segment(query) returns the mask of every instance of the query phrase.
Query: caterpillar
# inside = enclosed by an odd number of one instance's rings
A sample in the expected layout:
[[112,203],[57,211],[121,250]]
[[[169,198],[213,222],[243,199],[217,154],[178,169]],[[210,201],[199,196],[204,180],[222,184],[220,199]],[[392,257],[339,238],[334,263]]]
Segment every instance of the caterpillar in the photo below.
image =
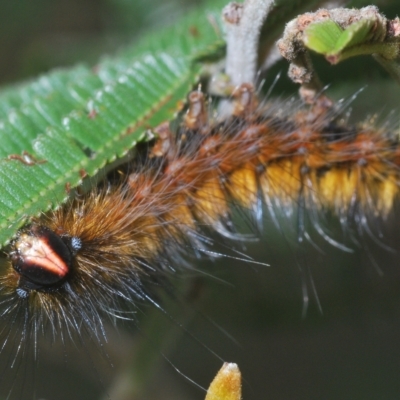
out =
[[263,200],[271,211],[280,208],[290,214],[295,208],[308,209],[315,213],[333,211],[347,227],[352,220],[360,229],[367,228],[368,217],[388,216],[398,195],[399,156],[397,138],[365,124],[350,126],[336,121],[336,115],[321,103],[308,108],[301,107],[289,113],[275,104],[259,105],[251,84],[242,84],[235,93],[235,106],[231,116],[220,121],[211,122],[204,95],[197,90],[188,95],[188,111],[175,134],[166,122],[153,130],[159,139],[142,151],[134,164],[126,166],[121,183],[109,182],[82,197],[78,197],[59,209],[32,220],[29,225],[20,230],[10,246],[8,267],[0,282],[4,310],[2,316],[12,322],[20,315],[23,322],[22,332],[30,332],[29,326],[41,326],[48,322],[53,332],[83,330],[98,338],[104,336],[103,319],[108,315],[115,318],[123,303],[134,304],[138,301],[153,301],[143,285],[146,280],[158,279],[168,271],[174,272],[185,258],[213,255],[208,232],[209,228],[230,240],[241,240],[231,216],[232,205],[238,205],[251,212],[258,222],[262,216],[261,205]]
[[[369,223],[379,217],[388,218],[398,197],[398,141],[396,135],[368,122],[352,125],[340,116],[340,110],[332,109],[320,102],[308,108],[292,101],[261,104],[250,83],[236,88],[234,112],[220,121],[207,113],[207,101],[200,91],[190,92],[186,114],[176,130],[168,122],[151,130],[157,138],[151,146],[140,149],[136,161],[125,166],[90,193],[77,197],[59,209],[32,220],[20,231],[7,250],[9,258],[1,283],[4,311],[2,316],[10,327],[20,318],[22,336],[17,337],[17,347],[27,341],[35,342],[35,336],[47,322],[55,335],[85,330],[99,340],[104,339],[103,321],[108,318],[123,317],[124,308],[145,301],[156,303],[145,287],[146,281],[159,280],[185,265],[192,265],[198,258],[215,256],[210,230],[233,243],[245,241],[235,224],[232,213],[237,206],[249,211],[257,224],[261,225],[263,201],[272,220],[278,218],[273,214],[277,208],[289,216],[298,210],[299,239],[308,236],[308,229],[303,225],[304,213],[308,213],[321,236],[337,247],[345,247],[324,231],[320,222],[322,214],[335,214],[346,231],[353,225],[360,231],[370,232]],[[6,328],[6,341],[15,340]]]
[[227,238],[240,239],[231,218],[231,204],[237,204],[253,213],[256,219],[260,218],[261,197],[272,211],[276,207],[291,211],[295,206],[316,211],[332,210],[347,226],[352,219],[362,228],[370,215],[388,215],[398,195],[398,151],[396,138],[366,126],[350,127],[337,124],[316,106],[309,110],[300,109],[290,116],[267,107],[258,110],[252,87],[246,84],[238,87],[233,115],[219,123],[210,124],[203,94],[196,91],[188,95],[189,107],[183,123],[174,136],[166,122],[153,130],[159,138],[148,154],[143,155],[134,167],[128,169],[125,183],[114,186],[110,184],[32,222],[20,231],[10,245],[8,270],[1,280],[1,289],[8,312],[16,313],[20,309],[30,314],[25,320],[48,318],[54,330],[63,325],[68,329],[76,328],[82,322],[97,335],[101,332],[101,312],[114,314],[122,300],[130,302],[148,297],[143,291],[141,282],[145,277],[175,268],[177,254],[207,253],[207,236],[203,226]]

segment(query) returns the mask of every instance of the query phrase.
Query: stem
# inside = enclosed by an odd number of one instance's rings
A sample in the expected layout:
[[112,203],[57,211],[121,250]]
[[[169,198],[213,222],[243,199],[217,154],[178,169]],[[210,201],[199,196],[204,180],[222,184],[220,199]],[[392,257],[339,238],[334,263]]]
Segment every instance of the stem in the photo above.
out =
[[262,26],[273,4],[273,0],[246,0],[243,4],[233,3],[228,4],[223,10],[223,16],[226,26],[227,46],[226,69],[226,74],[230,77],[232,85],[237,86],[243,83],[255,83],[256,76],[258,65],[258,53],[259,39]]

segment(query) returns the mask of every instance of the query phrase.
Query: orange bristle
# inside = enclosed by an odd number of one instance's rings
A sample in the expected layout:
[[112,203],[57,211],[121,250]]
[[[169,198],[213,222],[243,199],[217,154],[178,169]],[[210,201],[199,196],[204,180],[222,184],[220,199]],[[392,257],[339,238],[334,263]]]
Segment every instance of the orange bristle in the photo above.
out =
[[[262,198],[272,214],[279,208],[287,214],[308,209],[312,212],[312,222],[319,224],[314,212],[331,211],[348,224],[363,228],[360,217],[388,216],[399,193],[399,148],[397,139],[370,125],[348,126],[341,121],[336,110],[318,105],[297,108],[291,113],[275,103],[260,105],[250,84],[244,84],[235,92],[233,114],[219,121],[208,118],[205,97],[197,91],[188,96],[188,112],[175,133],[166,122],[153,129],[158,138],[154,144],[140,151],[135,162],[121,167],[121,171],[86,195],[78,196],[62,207],[30,221],[29,225],[21,229],[9,248],[10,261],[0,283],[3,300],[3,315],[11,325],[21,317],[22,321],[21,337],[17,340],[18,354],[29,334],[36,340],[35,327],[50,325],[53,337],[64,334],[68,337],[85,332],[100,341],[105,341],[104,318],[125,318],[126,305],[135,308],[148,299],[155,305],[146,283],[158,282],[181,267],[184,261],[202,255],[213,258],[221,255],[212,251],[213,240],[208,237],[210,231],[235,242],[243,240],[232,218],[233,209],[239,206],[260,222]],[[27,236],[38,245],[38,249],[25,254]],[[67,271],[57,277],[52,274],[53,270]],[[328,242],[337,244],[326,235]],[[315,229],[324,236],[319,226]]]

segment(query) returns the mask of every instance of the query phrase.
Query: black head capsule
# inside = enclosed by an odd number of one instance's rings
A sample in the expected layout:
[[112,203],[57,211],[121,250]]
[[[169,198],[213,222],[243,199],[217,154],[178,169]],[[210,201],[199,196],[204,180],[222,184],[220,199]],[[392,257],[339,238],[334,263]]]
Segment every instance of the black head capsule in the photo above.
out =
[[[70,245],[67,242],[67,238],[61,237],[48,228],[40,225],[32,225],[22,232],[12,244],[13,250],[10,254],[13,267],[20,276],[19,285],[17,293],[20,297],[27,297],[30,290],[47,291],[53,290],[57,287],[64,281],[71,271],[75,251],[79,250],[81,244],[78,238],[68,238]],[[21,296],[20,292],[25,294]]]

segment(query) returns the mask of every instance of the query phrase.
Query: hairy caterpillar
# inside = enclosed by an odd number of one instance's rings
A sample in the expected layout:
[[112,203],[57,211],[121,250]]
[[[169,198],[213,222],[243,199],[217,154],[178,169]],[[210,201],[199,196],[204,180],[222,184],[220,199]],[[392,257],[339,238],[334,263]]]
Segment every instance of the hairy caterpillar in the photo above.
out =
[[[174,136],[166,123],[154,130],[160,138],[143,160],[127,172],[126,182],[93,192],[40,219],[35,219],[17,234],[9,250],[10,266],[1,283],[3,294],[10,299],[4,301],[11,313],[20,308],[34,316],[43,312],[49,319],[54,329],[65,324],[68,329],[76,328],[83,321],[88,329],[101,332],[100,310],[114,315],[120,301],[147,298],[140,284],[146,275],[175,269],[177,254],[208,252],[206,236],[201,227],[211,228],[223,236],[232,239],[239,239],[230,215],[230,204],[237,204],[253,212],[256,219],[260,218],[261,196],[272,213],[277,206],[288,212],[296,206],[302,209],[332,210],[346,226],[352,219],[362,229],[368,226],[368,217],[377,215],[388,216],[398,195],[398,152],[396,139],[369,127],[349,127],[336,124],[318,104],[309,110],[300,109],[290,116],[267,107],[258,112],[252,87],[245,84],[238,88],[236,105],[232,117],[210,126],[203,95],[199,92],[189,94],[189,108],[182,126]],[[318,221],[314,220],[315,228],[321,232]],[[100,305],[94,303],[92,298],[98,298]]]
[[[189,106],[182,125],[174,136],[166,123],[154,129],[160,139],[124,172],[123,183],[108,184],[32,222],[18,233],[9,250],[10,263],[1,281],[4,311],[3,318],[13,321],[20,312],[23,322],[22,332],[29,332],[29,325],[39,326],[48,321],[53,332],[83,330],[95,337],[103,336],[103,316],[117,317],[122,304],[151,299],[143,286],[143,282],[179,268],[182,258],[213,253],[206,232],[210,228],[230,240],[241,240],[231,217],[232,203],[251,211],[257,221],[261,218],[261,199],[265,201],[272,214],[278,207],[290,214],[296,208],[311,210],[315,213],[326,210],[336,213],[347,227],[352,220],[359,229],[368,229],[368,218],[388,215],[398,195],[398,146],[395,138],[369,126],[348,126],[334,121],[335,114],[318,104],[308,109],[300,108],[289,114],[274,105],[258,106],[250,84],[238,87],[233,115],[220,122],[210,122],[203,94],[196,91],[189,95]],[[316,228],[325,235],[313,217]],[[326,235],[327,241],[335,241]]]
[[[287,115],[287,111],[282,112],[280,109],[283,105],[277,105],[270,108],[271,109],[255,108],[251,107],[245,111],[245,115],[249,117],[249,121],[245,122],[250,124],[254,122],[252,119],[253,117],[256,121],[256,125],[260,124],[264,121],[267,127],[270,122],[269,118],[269,114],[275,116],[278,118],[276,121],[278,125],[281,124],[282,131],[286,134],[289,133],[291,127],[295,126],[299,127],[296,123],[301,125],[301,123],[305,123],[305,125],[309,124],[313,126],[318,133],[326,124],[328,127],[327,132],[325,132],[324,139],[322,142],[330,151],[337,145],[344,145],[339,149],[342,151],[337,151],[336,154],[340,154],[343,158],[343,156],[351,158],[351,161],[348,163],[355,168],[350,168],[350,171],[355,173],[351,173],[347,176],[343,173],[344,169],[343,169],[334,163],[330,165],[331,169],[327,168],[327,171],[321,171],[326,174],[321,174],[322,177],[321,182],[324,182],[324,177],[329,176],[329,173],[332,172],[332,176],[337,176],[333,173],[334,171],[338,172],[338,182],[343,182],[348,177],[350,177],[353,184],[357,181],[356,177],[357,175],[356,171],[359,166],[362,171],[367,171],[367,169],[363,169],[363,161],[360,162],[360,166],[356,161],[362,159],[366,156],[371,161],[368,165],[370,168],[371,164],[377,166],[381,166],[382,168],[381,170],[378,168],[374,168],[374,171],[378,171],[375,175],[379,179],[374,179],[372,175],[366,175],[367,177],[366,181],[365,186],[356,186],[363,190],[358,192],[359,198],[365,200],[364,204],[362,201],[358,203],[356,201],[354,207],[345,208],[350,204],[348,196],[342,195],[345,193],[350,193],[345,191],[341,191],[341,187],[339,185],[337,186],[338,190],[336,194],[338,197],[330,197],[331,201],[326,201],[327,196],[323,196],[319,191],[320,188],[318,184],[318,174],[314,177],[310,171],[309,173],[314,179],[310,179],[311,185],[303,185],[306,186],[306,193],[300,191],[299,187],[301,187],[300,183],[303,182],[299,178],[291,180],[289,184],[285,187],[280,184],[282,183],[278,181],[276,185],[277,185],[278,189],[272,192],[277,194],[276,197],[271,196],[267,198],[270,199],[275,200],[275,204],[271,204],[270,210],[277,208],[282,208],[282,205],[284,206],[283,209],[290,214],[294,210],[298,210],[298,209],[302,210],[308,207],[312,211],[318,211],[318,207],[321,212],[318,216],[315,214],[310,214],[314,221],[320,222],[322,212],[325,208],[333,208],[328,206],[332,206],[333,204],[347,206],[345,207],[341,207],[337,206],[338,212],[342,218],[343,223],[346,229],[354,218],[359,218],[355,221],[357,227],[362,227],[363,220],[358,217],[362,217],[370,212],[374,214],[384,213],[391,208],[390,203],[390,199],[395,195],[396,191],[396,185],[391,185],[395,188],[392,190],[387,190],[387,192],[391,193],[391,196],[389,196],[389,199],[381,197],[377,191],[372,190],[372,201],[366,201],[367,197],[363,197],[363,193],[368,193],[368,191],[364,191],[364,189],[368,189],[371,187],[372,189],[376,188],[380,185],[386,187],[386,184],[384,184],[384,178],[388,169],[387,166],[394,165],[388,162],[383,168],[383,164],[374,164],[373,159],[375,157],[380,158],[377,156],[385,154],[386,155],[381,157],[381,160],[389,161],[390,157],[394,156],[397,148],[396,145],[396,141],[394,136],[388,135],[388,142],[383,141],[376,144],[374,143],[375,149],[380,149],[380,151],[376,153],[371,152],[366,154],[362,154],[360,150],[363,146],[369,144],[365,141],[361,140],[361,143],[357,143],[357,138],[362,138],[362,127],[358,127],[357,129],[351,129],[350,131],[350,126],[345,123],[340,123],[340,121],[335,124],[330,124],[329,122],[332,117],[328,115],[323,116],[319,121],[317,112],[317,115],[313,115],[313,111],[307,110],[303,114],[299,111],[297,114],[295,111],[293,116]],[[195,226],[196,230],[199,226],[197,224],[200,220],[200,230],[202,225],[210,226],[209,225],[217,222],[217,229],[226,236],[231,236],[231,239],[238,235],[232,230],[232,226],[229,222],[230,218],[224,218],[221,223],[217,217],[220,215],[221,209],[224,210],[224,206],[216,209],[214,214],[210,220],[202,220],[204,214],[205,218],[209,218],[209,213],[205,214],[201,208],[196,215],[194,220],[196,224]],[[217,131],[218,123],[212,122],[211,123],[210,118],[206,117],[206,113],[200,113],[199,116],[194,118],[194,122],[200,122],[199,126],[192,126],[193,120],[191,123],[188,119],[185,123],[180,134],[181,136],[185,136],[185,132],[189,129],[189,130],[194,130],[194,133],[198,132],[198,131],[202,126],[206,132],[210,132],[214,126]],[[258,201],[262,196],[248,196],[248,199],[244,197],[247,193],[247,185],[245,189],[246,194],[240,193],[235,194],[232,188],[228,189],[224,192],[224,196],[229,199],[234,196],[235,202],[244,205],[247,209],[253,199],[257,198]],[[19,278],[14,275],[13,280],[7,279],[6,278],[6,282],[8,282],[8,286],[10,290],[10,296],[7,300],[13,297],[13,301],[16,300],[20,302],[26,294],[25,291],[33,289],[29,287],[27,288],[22,287],[20,293],[20,297],[15,297],[15,292],[16,278]],[[194,150],[199,150],[199,147],[201,147],[203,139],[199,139],[200,143],[196,143],[196,139],[194,139],[197,135],[193,135],[190,141],[192,144],[193,148],[187,149],[185,143],[189,143],[186,139],[182,141],[183,144],[178,145],[183,147],[183,150],[180,150],[181,155],[186,154],[192,155],[198,153]],[[89,208],[89,204],[92,204],[91,200],[98,198],[95,196],[100,196],[106,192],[106,188],[101,188],[98,193],[94,192],[92,195],[92,199],[89,197],[80,200],[78,199],[74,206],[69,205],[71,211],[72,209],[79,209],[79,205],[83,206],[85,203]],[[288,134],[287,136],[285,135],[287,142],[278,141],[279,146],[288,147],[289,145],[289,151],[294,149],[296,144],[300,147],[301,140],[294,135],[292,136]],[[97,318],[96,315],[98,311],[97,305],[93,309],[89,309],[95,313],[90,315],[91,318],[96,319],[96,321],[86,320],[89,324],[88,325],[90,332],[96,332],[99,336],[102,333],[99,325],[92,322],[97,322]],[[238,144],[238,146],[234,146],[237,156],[241,144],[246,143],[246,139],[239,136],[239,131],[232,130],[234,138],[231,138],[232,142],[230,143]],[[168,150],[167,142],[168,138],[168,131],[164,131],[166,134],[166,140],[162,146],[160,144],[161,149],[157,150],[160,156],[164,154],[164,157],[167,159],[167,163],[174,161],[174,150],[172,150],[172,158],[169,160],[165,153],[163,153],[162,149],[165,149],[164,144]],[[104,288],[107,295],[108,294],[114,294],[115,292],[114,288],[111,285],[112,280],[109,278],[101,282],[106,285]],[[83,279],[82,283],[84,282],[88,288],[92,288],[92,294],[96,295],[99,293],[92,283],[97,282],[95,279],[91,280],[90,278],[85,281]],[[195,243],[189,242],[190,246],[183,250],[183,258],[187,258],[188,254],[186,254],[188,248],[192,247],[198,250],[199,243],[197,240]],[[133,166],[128,168],[139,168],[139,173],[142,169],[143,165],[151,165],[154,169],[157,164],[152,165],[152,162],[147,161],[142,164],[139,162],[137,166]],[[364,129],[373,133],[377,133],[377,129],[373,128],[371,124],[365,124]],[[50,312],[52,309],[55,313],[56,319],[53,318],[53,320],[57,326],[57,315],[59,315],[56,308],[52,303],[49,308]],[[51,217],[46,223],[46,217],[42,217],[44,218],[39,221],[35,221],[45,225],[49,222],[52,229],[51,221],[55,220]],[[238,102],[237,112],[238,116],[236,117],[240,117],[240,105],[244,105],[246,103],[244,100]],[[133,172],[128,169],[123,171],[125,179],[130,179],[126,177],[128,177]],[[54,294],[56,295],[55,297],[51,297],[50,290],[47,294],[50,299],[57,299],[57,293],[62,293],[55,290]],[[224,143],[229,143],[229,135],[222,135]],[[182,216],[179,214],[173,217],[172,221],[176,222],[177,220],[179,221]],[[252,207],[256,215],[259,215],[258,208],[260,204],[256,204],[256,207]],[[276,170],[281,170],[285,171],[284,166],[278,164],[274,166],[278,169]],[[331,148],[329,145],[329,140],[325,141],[329,136],[333,136],[332,143],[333,141]],[[293,224],[302,228],[301,218]],[[28,227],[28,230],[21,232],[22,236],[27,235],[31,232]],[[172,231],[173,232],[166,232],[166,237],[173,236],[176,232]],[[292,118],[295,122],[293,126],[291,123],[286,124],[286,121]],[[236,184],[240,187],[240,183],[244,179],[235,179]],[[112,182],[111,187],[116,187],[121,188],[120,183],[118,183],[114,186],[114,182]],[[244,152],[239,154],[244,154],[245,151],[250,151],[248,147],[244,149],[240,149]],[[203,189],[202,193],[207,195],[210,189],[204,190]],[[26,311],[26,307],[21,307],[21,312],[22,314]],[[227,120],[226,122],[228,127],[231,127],[231,121]],[[353,158],[350,157],[350,150],[352,150],[354,149]],[[395,176],[396,167],[392,170],[393,174],[388,176]],[[119,193],[115,193],[113,199],[120,197],[114,197],[120,195],[120,191],[117,192]],[[79,246],[79,240],[78,243],[78,247],[76,244],[71,247],[76,250]],[[311,121],[307,121],[302,118],[309,116]],[[212,211],[213,211],[213,205],[206,207]],[[316,140],[315,147],[317,147],[318,139],[317,137],[313,138]],[[296,162],[292,163],[297,167],[301,164]],[[207,254],[208,248],[203,248],[205,249],[201,250]],[[292,159],[293,153],[288,153],[292,155],[288,156],[289,160]],[[46,234],[46,230],[39,232],[42,235]],[[307,232],[306,228],[305,230],[300,229],[300,233]],[[288,102],[289,107],[293,107],[293,103]],[[33,314],[37,317],[40,318],[40,313]],[[24,331],[24,326],[19,326],[20,330]],[[176,244],[174,240],[170,246],[175,246]],[[63,278],[63,274],[62,270],[60,275],[59,273],[59,277]],[[304,157],[304,154],[299,153],[299,157]],[[203,170],[208,173],[208,166]],[[335,194],[331,189],[330,194],[331,196]],[[192,103],[191,110],[196,109]],[[165,212],[166,206],[160,208]],[[166,254],[166,259],[168,262],[169,256],[168,258],[169,254]],[[257,116],[258,114],[261,121],[257,121]],[[217,142],[218,148],[220,149],[221,144]],[[65,306],[65,304],[60,303],[56,302],[61,306]],[[154,152],[153,156],[153,160],[155,163],[155,154]],[[178,254],[174,252],[174,257],[178,257]],[[110,308],[113,308],[113,303],[111,299],[111,304]],[[98,327],[100,328],[97,331],[92,329]],[[38,322],[39,326],[41,324],[41,320],[39,319]],[[160,128],[159,132],[161,137],[162,131]],[[288,173],[285,175],[291,177],[292,175]],[[167,240],[163,243],[171,243],[171,242]],[[312,172],[315,172],[317,169],[311,169]],[[388,184],[389,189],[390,189],[390,178]],[[266,258],[266,261],[270,263],[269,258]],[[65,279],[70,278],[66,276],[69,274],[65,274]],[[315,167],[319,164],[315,162],[314,167]],[[379,171],[385,171],[385,174],[379,172]],[[331,239],[331,236],[325,236],[329,239]],[[341,199],[337,200],[342,193]],[[270,179],[269,182],[277,180]],[[221,197],[218,196],[217,199],[221,200]],[[70,227],[68,226],[68,231],[71,231]],[[86,293],[88,296],[90,292],[86,291]],[[59,322],[63,323],[66,321],[62,320]],[[211,136],[218,136],[218,133]],[[145,280],[145,276],[142,276],[142,279]],[[132,287],[129,285],[130,290],[132,291]],[[13,321],[12,319],[8,319],[9,322]],[[64,238],[68,240],[68,235]],[[161,262],[161,266],[166,264]],[[293,146],[291,149],[290,148],[289,144]],[[347,218],[348,223],[344,222]],[[62,279],[59,281],[67,282]],[[280,153],[282,150],[280,147],[279,149]],[[220,201],[217,202],[217,204],[220,205]],[[229,201],[229,207],[232,201]],[[76,318],[80,320],[82,318],[78,317]],[[300,152],[297,147],[296,151]],[[87,296],[83,297],[88,300]],[[201,100],[198,104],[202,104]],[[344,132],[340,131],[344,128]],[[346,132],[349,134],[347,138]],[[334,155],[336,153],[328,153]],[[194,160],[198,160],[193,156]],[[200,204],[208,204],[206,202]],[[64,209],[64,211],[68,209],[68,207]],[[178,226],[182,226],[182,224],[178,224]],[[110,287],[106,287],[109,283]],[[57,285],[53,287],[57,289]],[[170,156],[170,154],[167,153],[167,156]],[[17,338],[17,343],[20,343]],[[377,139],[381,137],[376,136]],[[337,202],[333,201],[335,198]],[[162,272],[161,269],[157,271]],[[72,314],[73,316],[79,314]],[[345,162],[343,159],[340,161]],[[137,173],[136,169],[133,170]],[[27,342],[26,338],[23,339]],[[303,175],[297,175],[300,177]],[[201,220],[203,223],[205,224],[201,224]],[[334,241],[335,239],[334,235],[333,237]],[[186,244],[186,241],[182,242]],[[201,240],[199,244],[202,244]],[[17,245],[17,242],[13,243]],[[179,260],[179,264],[182,262]],[[144,292],[143,295],[147,295]],[[109,296],[107,300],[110,300]],[[114,304],[117,306],[120,304]],[[110,192],[112,193],[113,188]],[[115,206],[114,202],[112,205]],[[34,340],[31,341],[33,344]],[[187,151],[189,153],[184,153]],[[240,157],[238,159],[240,162]],[[311,190],[316,188],[316,190]],[[255,193],[250,191],[250,193]],[[101,216],[100,213],[99,220]],[[168,249],[169,251],[172,247]],[[112,261],[111,259],[107,261]],[[11,273],[13,271],[10,269]],[[120,293],[123,295],[125,293]],[[61,330],[64,332],[66,330]],[[334,141],[337,139],[337,142]],[[171,147],[174,149],[174,146]],[[226,185],[226,182],[223,183]],[[308,192],[307,189],[310,189]],[[190,219],[185,220],[189,221]],[[129,257],[126,259],[129,260]],[[49,269],[46,270],[49,272]],[[272,170],[275,168],[271,168]],[[201,194],[200,197],[202,199]],[[166,196],[167,198],[170,196]],[[76,237],[78,238],[78,234]],[[22,242],[18,242],[19,244]],[[91,250],[87,248],[87,246],[86,249]],[[188,252],[190,253],[190,249]],[[64,268],[64,272],[66,271]],[[315,185],[312,187],[310,186]],[[181,149],[181,147],[178,148]],[[247,170],[247,168],[244,169]],[[158,171],[158,169],[155,170]],[[339,173],[342,172],[342,174]],[[377,184],[377,186],[374,185]],[[146,192],[146,190],[143,191]],[[197,193],[197,191],[194,192]],[[360,224],[357,223],[360,222]],[[26,238],[26,236],[23,237]],[[267,256],[270,257],[270,255]],[[140,289],[139,292],[140,295]],[[39,297],[39,295],[36,296]]]

